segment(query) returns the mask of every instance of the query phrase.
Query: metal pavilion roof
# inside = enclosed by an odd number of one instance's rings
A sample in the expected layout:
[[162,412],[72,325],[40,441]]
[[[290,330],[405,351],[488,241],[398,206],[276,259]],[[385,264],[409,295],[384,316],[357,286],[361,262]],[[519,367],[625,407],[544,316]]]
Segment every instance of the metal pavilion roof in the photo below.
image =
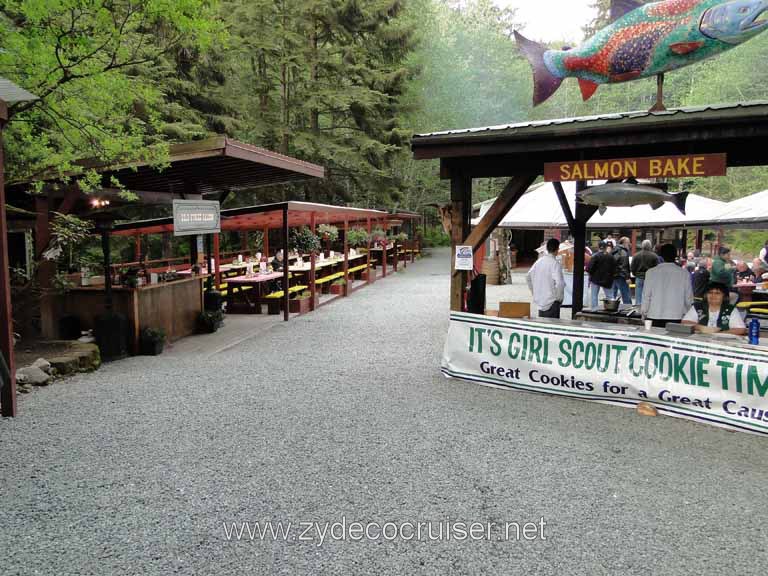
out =
[[[390,215],[384,211],[293,201],[230,209],[221,211],[221,230],[253,230],[274,229],[282,227],[283,210],[287,209],[289,227],[309,226],[314,213],[315,224],[337,224],[346,221],[360,223],[369,219],[376,220],[385,219]],[[173,217],[116,224],[114,234],[122,235],[149,234],[173,231]]]
[[[190,193],[208,195],[231,191],[245,190],[264,186],[324,177],[324,167],[222,136],[170,146],[167,167],[157,167],[145,162],[134,162],[121,165],[103,164],[93,160],[84,160],[79,163],[84,169],[94,169],[102,174],[102,185],[106,190],[113,187],[112,178],[117,178],[124,187],[140,196],[144,193],[182,196]],[[52,174],[41,179],[53,182],[60,179],[60,175]],[[22,188],[31,182],[14,183],[13,188]]]
[[617,124],[628,122],[634,123],[638,120],[666,122],[677,120],[713,117],[720,119],[724,116],[735,117],[742,115],[752,115],[759,109],[763,107],[768,115],[768,101],[752,101],[737,103],[728,103],[702,106],[684,107],[655,112],[647,111],[635,111],[565,118],[548,119],[491,126],[457,129],[418,134],[413,136],[414,147],[433,140],[461,140],[465,138],[476,138],[502,136],[518,136],[523,137],[532,133],[539,133],[546,128],[556,128],[560,131],[565,128],[572,127],[580,130],[598,128],[608,126],[615,128]]
[[5,78],[0,77],[0,100],[1,100],[7,103],[12,103],[26,101],[37,100],[38,97]]

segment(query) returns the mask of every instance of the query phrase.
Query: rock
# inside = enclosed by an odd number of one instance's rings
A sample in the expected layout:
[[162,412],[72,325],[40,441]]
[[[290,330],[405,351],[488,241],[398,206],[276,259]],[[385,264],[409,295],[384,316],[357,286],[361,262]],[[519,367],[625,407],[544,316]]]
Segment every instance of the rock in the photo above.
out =
[[39,358],[31,365],[40,368],[44,372],[51,375],[51,370],[52,368],[51,363],[43,358]]
[[52,375],[48,374],[36,366],[30,366],[21,368],[15,373],[18,381],[20,376],[23,378],[22,383],[29,384],[37,386],[46,385],[52,380]]
[[637,413],[644,416],[648,416],[652,417],[657,416],[658,412],[655,406],[649,403],[641,402],[636,406]]

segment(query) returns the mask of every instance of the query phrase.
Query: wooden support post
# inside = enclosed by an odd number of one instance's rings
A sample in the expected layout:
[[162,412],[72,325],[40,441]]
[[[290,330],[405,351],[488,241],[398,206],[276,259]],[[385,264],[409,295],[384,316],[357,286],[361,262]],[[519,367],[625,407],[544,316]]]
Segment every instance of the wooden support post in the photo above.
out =
[[385,222],[381,221],[381,228],[385,234],[385,239],[384,244],[382,250],[382,276],[384,279],[387,275],[387,248]]
[[561,182],[553,182],[553,185],[564,215],[570,229],[574,229],[574,218],[571,211],[563,188]]
[[220,258],[220,234],[216,232],[213,236],[213,247],[214,265],[214,269],[216,289],[218,290],[221,283]]
[[139,231],[137,231],[134,236],[135,240],[134,249],[134,260],[140,264],[142,260],[141,243],[141,235]]
[[213,280],[214,282],[213,273],[212,250],[212,234],[206,234],[205,237],[206,266],[208,276],[206,284],[207,288],[205,288],[209,291],[213,290]]
[[634,255],[637,251],[637,230],[633,229],[631,233],[631,254]]
[[7,226],[4,185],[4,157],[2,137],[2,131],[7,120],[7,108],[5,102],[0,99],[0,348],[5,364],[8,369],[8,376],[0,375],[0,411],[3,417],[15,417],[17,413],[16,395],[15,364],[13,345],[12,311],[10,289],[9,259],[7,245]]
[[249,251],[248,238],[248,231],[245,231],[245,230],[240,232],[241,246],[241,251],[246,253]]
[[345,281],[342,291],[343,296],[345,297],[349,295],[349,289],[350,279],[348,275],[349,265],[349,256],[348,252],[349,248],[348,243],[348,220],[345,216],[343,230],[344,234],[343,247],[344,258],[343,263],[343,277]]
[[198,252],[197,235],[189,236],[190,258],[190,265],[193,266],[197,264],[198,260]]
[[[310,306],[310,310],[314,311],[316,307],[316,252],[312,251],[310,255],[310,275],[309,279],[310,283],[310,291],[311,297]],[[314,235],[316,231],[316,213],[311,211],[310,218],[310,230]]]
[[[572,316],[583,310],[584,284],[585,251],[586,243],[586,226],[587,222],[597,210],[597,207],[586,205],[576,201],[576,213],[574,219],[574,227],[571,231],[574,238],[574,273],[572,297]],[[585,181],[579,181],[577,184],[577,193],[583,190],[587,187]]]
[[537,178],[538,174],[520,174],[511,179],[497,199],[478,224],[467,237],[465,236],[464,244],[473,246],[473,251],[480,247],[505,216],[519,199],[524,194]]
[[688,250],[687,251],[688,243],[688,231],[687,229],[683,229],[681,235],[681,240],[682,256],[687,258],[687,254]]
[[373,272],[371,266],[371,257],[370,253],[371,249],[371,240],[370,236],[372,228],[371,221],[370,217],[367,217],[367,230],[368,234],[367,247],[367,253],[366,262],[367,266],[366,279],[366,284],[371,284],[371,275]]
[[289,321],[289,269],[288,246],[288,209],[287,204],[285,204],[282,211],[282,239],[283,261],[283,294],[284,316],[285,321]]
[[[263,240],[262,244],[263,254],[268,260],[269,258],[269,229],[267,226],[263,231]],[[288,253],[284,254],[285,261],[287,261],[287,254]]]
[[451,273],[450,306],[451,311],[463,311],[465,307],[465,301],[467,278],[467,271],[455,271],[455,262],[456,246],[464,244],[469,227],[468,208],[471,208],[472,188],[472,178],[463,174],[457,174],[451,177],[451,205],[452,209],[451,218]]
[[701,252],[703,248],[703,244],[704,230],[700,229],[696,231],[695,247],[701,254]]
[[36,220],[35,239],[35,253],[39,263],[37,274],[38,283],[41,291],[40,300],[41,330],[43,338],[52,339],[57,338],[57,328],[54,321],[54,303],[52,291],[52,281],[56,271],[56,262],[41,259],[42,255],[48,246],[50,240],[49,201],[47,197],[35,197]]

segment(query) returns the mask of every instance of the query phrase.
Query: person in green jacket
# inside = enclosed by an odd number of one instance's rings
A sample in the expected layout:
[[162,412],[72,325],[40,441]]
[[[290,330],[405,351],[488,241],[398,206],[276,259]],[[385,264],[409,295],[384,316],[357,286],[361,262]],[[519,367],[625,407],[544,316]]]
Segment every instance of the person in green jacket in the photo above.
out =
[[734,284],[735,267],[730,258],[730,248],[721,245],[718,250],[718,255],[713,259],[712,268],[710,274],[710,282],[715,282],[723,284],[730,289]]

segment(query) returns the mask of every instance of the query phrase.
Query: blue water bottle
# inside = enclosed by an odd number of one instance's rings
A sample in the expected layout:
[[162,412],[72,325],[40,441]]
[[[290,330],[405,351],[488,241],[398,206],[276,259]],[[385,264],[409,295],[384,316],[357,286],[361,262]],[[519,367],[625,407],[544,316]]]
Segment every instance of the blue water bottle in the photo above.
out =
[[752,318],[749,325],[749,344],[753,344],[755,345],[759,344],[760,324],[758,318]]

